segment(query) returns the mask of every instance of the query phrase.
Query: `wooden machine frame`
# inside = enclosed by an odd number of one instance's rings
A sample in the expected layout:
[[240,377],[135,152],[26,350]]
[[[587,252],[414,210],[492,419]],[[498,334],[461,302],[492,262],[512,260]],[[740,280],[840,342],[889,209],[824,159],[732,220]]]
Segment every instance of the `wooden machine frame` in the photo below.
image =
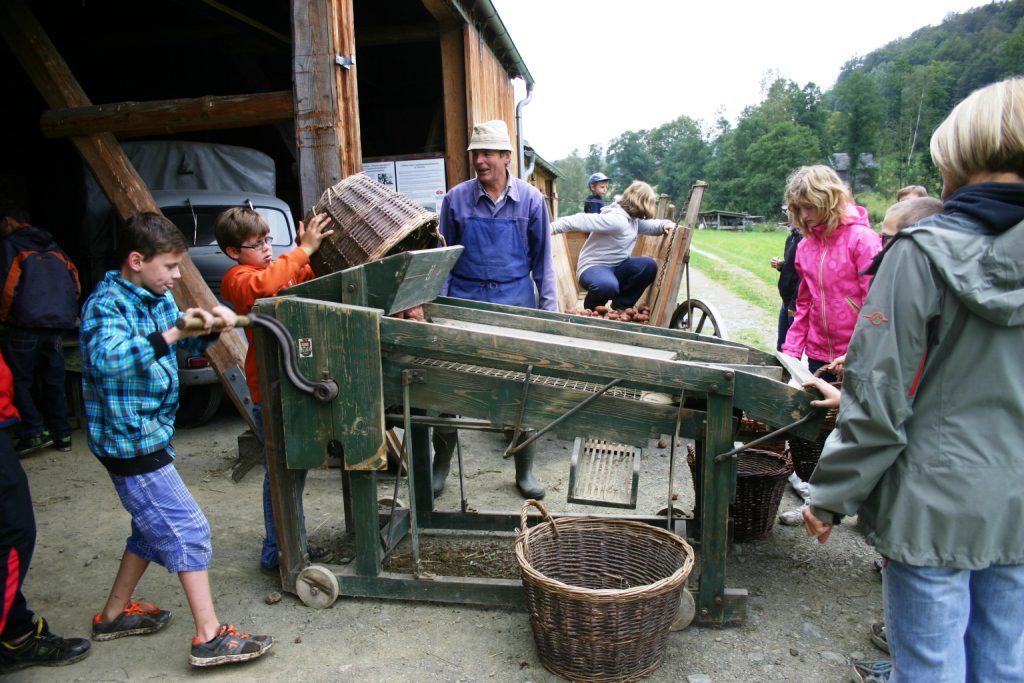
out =
[[[385,550],[410,533],[417,554],[418,530],[509,531],[517,525],[519,512],[435,511],[432,497],[429,430],[411,423],[411,412],[428,409],[507,427],[543,428],[560,419],[552,432],[568,439],[582,434],[640,446],[664,434],[695,439],[698,447],[697,514],[687,530],[695,534],[700,571],[696,602],[698,622],[720,624],[744,620],[746,590],[726,588],[728,506],[735,493],[736,459],[727,456],[733,449],[739,410],[756,420],[780,427],[802,420],[791,432],[811,439],[817,434],[816,411],[808,405],[815,397],[783,382],[787,372],[774,356],[744,345],[680,331],[435,296],[463,248],[404,253],[310,281],[258,302],[255,312],[280,322],[302,351],[294,357],[304,377],[337,387],[336,398],[321,401],[283,377],[280,346],[265,329],[257,329],[257,349],[266,431],[266,447],[284,590],[298,592],[297,581],[314,591],[346,595],[488,605],[522,605],[519,581],[383,572]],[[302,471],[322,466],[332,454],[343,459],[345,528],[355,536],[356,557],[349,565],[321,568],[320,578],[311,575],[303,528]],[[399,509],[390,520],[379,515],[376,476],[386,466],[385,407],[402,405],[409,436],[410,509]],[[448,325],[387,317],[421,303],[429,319],[455,321]],[[638,400],[628,392],[657,391],[675,396],[676,404],[661,405]],[[630,518],[667,526],[667,515]],[[617,384],[618,392],[600,393],[604,383]],[[324,570],[337,579],[323,583]]]

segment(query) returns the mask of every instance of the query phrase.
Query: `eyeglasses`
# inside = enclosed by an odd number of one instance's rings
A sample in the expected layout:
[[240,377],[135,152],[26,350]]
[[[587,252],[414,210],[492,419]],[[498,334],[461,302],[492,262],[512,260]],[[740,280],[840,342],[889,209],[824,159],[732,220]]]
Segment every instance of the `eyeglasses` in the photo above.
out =
[[273,238],[269,235],[262,240],[254,244],[246,244],[238,245],[238,249],[244,249],[257,250],[262,249],[266,247],[270,247],[273,242]]

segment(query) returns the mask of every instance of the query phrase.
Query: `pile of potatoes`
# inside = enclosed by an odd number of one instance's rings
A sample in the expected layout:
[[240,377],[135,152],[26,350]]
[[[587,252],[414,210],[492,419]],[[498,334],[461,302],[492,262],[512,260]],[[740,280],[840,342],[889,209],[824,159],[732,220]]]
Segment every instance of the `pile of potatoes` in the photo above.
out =
[[650,319],[650,307],[646,304],[641,304],[635,308],[629,308],[619,311],[610,308],[605,306],[598,306],[593,309],[573,309],[564,311],[569,314],[580,315],[586,317],[596,317],[604,319],[625,322],[644,323],[648,323]]

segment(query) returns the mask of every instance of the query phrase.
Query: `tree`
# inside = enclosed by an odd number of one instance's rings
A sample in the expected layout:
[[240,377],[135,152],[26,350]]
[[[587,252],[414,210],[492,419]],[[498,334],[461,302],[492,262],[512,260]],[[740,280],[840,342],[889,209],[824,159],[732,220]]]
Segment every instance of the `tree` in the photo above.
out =
[[608,149],[608,164],[612,171],[611,175],[616,179],[618,185],[623,189],[634,180],[649,180],[654,176],[656,162],[648,147],[648,131],[640,131],[627,131],[610,143]]
[[884,124],[884,105],[875,81],[860,71],[854,71],[836,86],[837,109],[844,115],[842,121],[842,138],[844,150],[850,157],[849,176],[851,188],[856,194],[858,178],[861,171],[861,154],[875,152],[881,130]]
[[595,144],[590,144],[585,162],[585,169],[588,174],[592,174],[601,171],[605,171],[606,166],[603,151],[601,145]]
[[589,174],[585,169],[583,160],[579,155],[578,150],[574,149],[570,155],[552,163],[558,171],[559,216],[571,215],[582,211],[583,201],[587,195],[586,184]]

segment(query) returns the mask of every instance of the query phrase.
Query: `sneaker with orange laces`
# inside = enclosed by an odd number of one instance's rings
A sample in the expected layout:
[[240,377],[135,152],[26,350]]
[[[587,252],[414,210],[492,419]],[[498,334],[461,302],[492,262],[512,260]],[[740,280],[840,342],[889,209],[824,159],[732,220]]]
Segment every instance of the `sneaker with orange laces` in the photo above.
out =
[[273,641],[272,636],[260,635],[254,635],[238,632],[232,624],[221,625],[216,636],[208,642],[201,642],[198,637],[193,638],[191,651],[189,660],[191,665],[199,667],[211,666],[254,659],[263,655],[271,648]]
[[169,621],[172,615],[170,611],[161,610],[150,603],[133,601],[112,621],[104,623],[102,619],[102,614],[98,613],[93,617],[92,632],[92,641],[106,641],[126,636],[147,634],[155,632],[163,628]]

